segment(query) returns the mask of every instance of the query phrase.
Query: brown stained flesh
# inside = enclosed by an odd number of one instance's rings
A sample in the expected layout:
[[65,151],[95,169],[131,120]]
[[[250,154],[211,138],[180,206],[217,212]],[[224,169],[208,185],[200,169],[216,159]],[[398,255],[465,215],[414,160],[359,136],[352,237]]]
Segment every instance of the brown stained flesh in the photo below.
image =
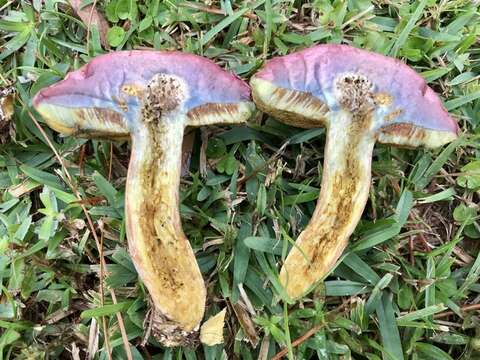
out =
[[310,107],[316,109],[318,113],[319,119],[314,119],[308,118],[296,112],[281,109],[277,109],[270,104],[265,103],[260,97],[256,95],[255,91],[252,92],[253,99],[258,109],[265,112],[289,125],[307,129],[311,128],[324,127],[326,122],[322,118],[327,112],[328,108],[325,104],[311,94],[304,92],[290,90],[278,87],[272,94],[272,103],[277,103],[283,101],[290,101],[295,102],[298,107]]
[[386,122],[390,122],[394,120],[400,116],[403,112],[403,110],[401,109],[396,109],[385,116],[384,119]]
[[209,117],[213,117],[216,119],[220,119],[226,115],[230,115],[235,114],[238,110],[238,105],[234,104],[222,104],[206,103],[208,104],[201,105],[194,108],[187,113],[190,125],[199,125],[203,124],[203,121]]
[[392,124],[382,127],[380,130],[381,133],[392,136],[406,138],[415,138],[420,140],[425,138],[426,134],[423,129],[408,123],[396,123]]
[[110,109],[100,108],[95,107],[93,108],[88,108],[88,110],[80,109],[74,109],[75,115],[80,121],[80,123],[86,123],[93,117],[100,121],[109,122],[120,126],[125,127],[125,121],[123,116],[119,113],[115,111]]
[[[346,74],[339,77],[335,80],[334,88],[337,98],[338,103],[346,110],[359,116],[363,116],[372,111],[376,104],[376,100],[378,100],[373,92],[373,85],[369,79],[362,75],[358,74]],[[381,94],[380,99],[385,99],[385,95]]]
[[144,106],[142,110],[144,122],[155,121],[162,118],[162,114],[165,113],[171,112],[179,108],[181,104],[185,99],[186,95],[186,91],[185,86],[178,78],[164,74],[156,74],[148,85],[145,91],[145,99]]
[[[111,139],[128,139],[130,136],[126,126],[125,120],[122,114],[110,109],[100,108],[90,108],[86,109],[77,109],[73,110],[74,116],[78,121],[75,122],[79,125],[73,130],[71,135],[86,138]],[[105,129],[87,128],[89,127],[85,125],[93,121],[98,124],[105,124],[109,123],[117,126],[123,130],[125,130],[121,132],[108,131]]]

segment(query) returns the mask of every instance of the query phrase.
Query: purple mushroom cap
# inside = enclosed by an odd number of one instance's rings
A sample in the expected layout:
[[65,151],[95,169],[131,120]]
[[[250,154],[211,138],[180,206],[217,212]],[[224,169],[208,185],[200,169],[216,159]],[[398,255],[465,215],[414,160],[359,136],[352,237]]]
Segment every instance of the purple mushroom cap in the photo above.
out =
[[[149,82],[155,74],[174,75],[182,79],[188,87],[189,95],[183,106],[185,113],[208,104],[223,105],[243,103],[250,104],[250,90],[247,84],[231,73],[225,71],[208,59],[196,55],[172,51],[151,51],[136,50],[116,52],[96,57],[90,62],[79,69],[68,74],[63,81],[41,90],[33,100],[33,105],[46,119],[53,128],[68,134],[74,132],[78,135],[93,135],[91,137],[106,135],[125,135],[135,124],[141,105],[139,93]],[[85,117],[109,118],[113,124],[101,129],[97,123],[85,121]],[[86,109],[91,109],[90,113],[85,114]],[[44,105],[49,106],[42,112]],[[79,115],[79,110],[84,113]],[[83,126],[88,129],[78,128]]]
[[386,117],[390,114],[395,114],[388,119],[388,124],[410,124],[424,129],[449,132],[457,134],[458,130],[457,122],[451,118],[438,97],[421,76],[401,61],[378,54],[344,45],[328,45],[315,46],[289,55],[272,59],[255,75],[255,79],[261,79],[269,82],[277,87],[308,94],[327,106],[330,111],[336,111],[341,107],[335,96],[335,80],[341,74],[361,74],[370,80],[373,85],[373,92],[380,94],[387,94],[392,100],[375,109],[375,116],[380,117]]

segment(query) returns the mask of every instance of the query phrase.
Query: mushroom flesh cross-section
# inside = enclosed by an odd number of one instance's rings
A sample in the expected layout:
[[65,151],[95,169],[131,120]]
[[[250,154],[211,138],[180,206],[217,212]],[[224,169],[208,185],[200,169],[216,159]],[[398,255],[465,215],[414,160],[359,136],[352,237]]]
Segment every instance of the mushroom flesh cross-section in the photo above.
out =
[[280,279],[292,300],[301,297],[328,274],[343,251],[363,212],[368,196],[371,177],[371,161],[375,142],[408,147],[424,146],[430,148],[441,146],[457,138],[458,128],[456,122],[451,118],[434,92],[416,72],[400,61],[370,52],[343,45],[319,45],[314,47],[269,61],[250,81],[254,101],[259,109],[290,125],[304,128],[327,127],[327,132],[321,190],[315,211],[309,223],[300,235],[281,269]]
[[151,332],[166,346],[189,345],[198,339],[198,328],[204,313],[206,293],[204,282],[191,247],[182,229],[179,211],[179,191],[182,142],[185,126],[243,123],[249,118],[254,106],[250,99],[250,91],[247,84],[210,61],[198,56],[176,52],[146,51],[126,51],[99,56],[77,71],[69,73],[64,80],[39,92],[33,100],[34,106],[50,127],[64,134],[90,138],[132,138],[132,149],[126,185],[125,212],[129,251],[139,275],[148,289],[154,306]]

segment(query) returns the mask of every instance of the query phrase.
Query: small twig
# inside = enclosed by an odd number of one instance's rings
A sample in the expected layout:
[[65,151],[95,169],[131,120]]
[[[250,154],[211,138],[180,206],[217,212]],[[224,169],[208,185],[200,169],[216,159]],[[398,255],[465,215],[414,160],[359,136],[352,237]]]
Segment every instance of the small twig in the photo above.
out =
[[110,143],[110,149],[109,166],[108,177],[108,181],[110,182],[112,177],[112,173],[113,155],[113,143]]
[[83,176],[84,174],[84,164],[86,148],[86,144],[83,144],[80,148],[79,161],[78,159],[79,167],[79,172],[80,176]]
[[[317,325],[313,327],[304,334],[295,340],[291,343],[291,347],[293,348],[298,346],[307,340],[323,327],[324,327],[324,324],[317,324]],[[290,348],[286,347],[276,354],[272,359],[273,360],[278,360],[282,358],[286,355],[288,354],[289,349]]]
[[86,46],[87,48],[87,52],[89,51],[90,37],[91,28],[91,24],[93,17],[94,12],[96,7],[97,0],[94,0],[90,10],[89,17],[87,25],[87,34],[86,38],[87,42]]
[[[106,317],[102,315],[102,324],[104,335],[104,339],[105,349],[107,353],[109,359],[112,360],[111,349],[109,339],[109,335]],[[104,306],[104,283],[105,271],[104,262],[100,261],[100,282],[99,286],[100,298],[100,302],[101,306]],[[99,257],[104,259],[104,254],[103,249],[104,239],[103,224],[100,224],[99,228],[101,233],[100,240]]]
[[364,10],[354,16],[344,23],[341,27],[341,29],[343,29],[353,22],[357,21],[358,20],[368,13],[374,9],[374,7],[375,6],[371,5]]
[[[307,340],[312,336],[318,331],[322,329],[325,325],[323,322],[322,324],[318,324],[313,327],[304,334],[295,340],[291,344],[291,349],[298,346]],[[337,314],[344,310],[349,304],[348,302],[344,301],[334,309],[333,309],[327,313],[327,317],[333,314]],[[271,360],[279,360],[284,356],[288,354],[289,349],[290,348],[286,347],[276,354]]]
[[[463,312],[467,312],[476,310],[480,310],[480,304],[472,304],[470,305],[466,305],[461,307],[461,311]],[[435,320],[436,319],[443,318],[453,315],[457,315],[452,311],[446,311],[434,315]]]
[[409,258],[411,265],[414,265],[414,251],[413,236],[409,236]]

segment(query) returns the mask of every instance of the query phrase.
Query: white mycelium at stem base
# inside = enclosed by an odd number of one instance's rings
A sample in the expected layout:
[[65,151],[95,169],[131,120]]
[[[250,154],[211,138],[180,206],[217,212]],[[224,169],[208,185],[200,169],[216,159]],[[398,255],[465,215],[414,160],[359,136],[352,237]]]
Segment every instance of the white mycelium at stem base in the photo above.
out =
[[188,90],[182,80],[173,76],[157,75],[152,81],[144,96],[144,105],[141,118],[132,130],[132,151],[126,188],[126,196],[127,232],[130,252],[136,267],[151,296],[155,312],[152,318],[152,330],[155,336],[168,346],[193,344],[198,336],[196,331],[204,312],[206,292],[203,280],[190,245],[182,230],[179,212],[179,194],[182,141],[186,118],[182,105],[188,95]]

